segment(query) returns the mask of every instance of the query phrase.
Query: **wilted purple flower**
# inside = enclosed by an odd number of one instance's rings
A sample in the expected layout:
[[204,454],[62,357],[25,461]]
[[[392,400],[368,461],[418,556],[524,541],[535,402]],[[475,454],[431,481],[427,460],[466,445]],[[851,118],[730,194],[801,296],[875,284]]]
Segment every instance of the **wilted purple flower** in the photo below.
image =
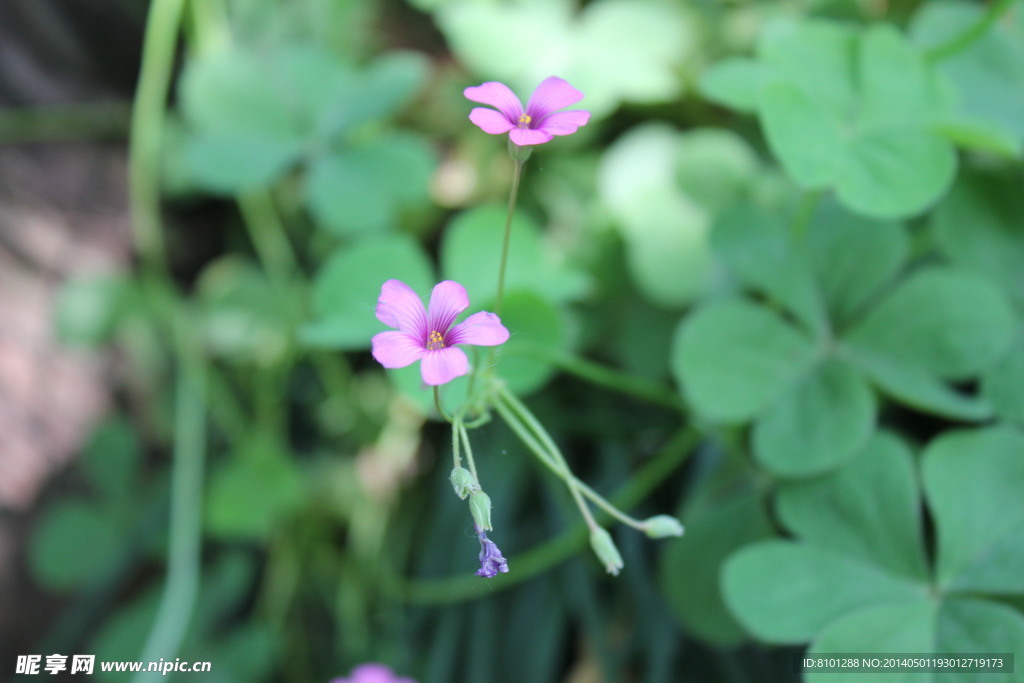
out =
[[583,93],[573,87],[563,79],[551,75],[534,90],[524,111],[521,102],[507,86],[499,82],[486,82],[479,86],[469,87],[464,90],[464,94],[469,100],[493,106],[497,110],[480,107],[472,109],[469,119],[485,132],[491,134],[500,134],[508,132],[512,143],[522,146],[542,144],[549,141],[556,135],[572,134],[589,120],[590,112],[583,110],[556,111],[575,103],[583,98]]
[[495,576],[499,573],[506,573],[509,571],[506,559],[502,556],[500,551],[494,542],[489,540],[484,529],[478,525],[474,525],[479,540],[481,544],[481,550],[479,556],[481,567],[475,574],[486,578],[491,578]]
[[365,663],[357,666],[353,669],[348,678],[337,678],[333,679],[328,683],[417,683],[412,679],[403,677],[399,678],[386,666],[374,663]]
[[465,288],[453,281],[444,281],[434,286],[427,310],[413,289],[399,280],[391,279],[383,284],[375,315],[383,323],[398,330],[382,332],[372,338],[373,357],[386,368],[402,368],[422,359],[421,372],[425,384],[436,386],[446,383],[457,377],[467,374],[469,366],[466,354],[456,346],[462,344],[489,346],[500,345],[509,339],[509,333],[495,313],[479,312],[471,315],[462,322],[453,326],[456,317],[470,305]]

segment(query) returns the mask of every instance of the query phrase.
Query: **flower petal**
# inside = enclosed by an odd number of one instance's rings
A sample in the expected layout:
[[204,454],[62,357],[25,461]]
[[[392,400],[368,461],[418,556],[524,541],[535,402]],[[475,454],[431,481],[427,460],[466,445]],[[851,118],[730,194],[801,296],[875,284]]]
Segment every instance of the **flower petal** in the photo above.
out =
[[421,366],[421,373],[423,381],[428,385],[435,386],[444,384],[460,376],[467,374],[469,369],[468,358],[462,350],[456,347],[448,347],[440,350],[426,351],[423,356]]
[[483,346],[494,346],[502,344],[507,341],[510,335],[508,329],[501,323],[500,319],[496,314],[482,311],[471,315],[452,329],[448,336],[448,345],[467,344]]
[[351,683],[393,683],[396,679],[391,669],[383,665],[375,663],[368,663],[356,666],[352,671],[350,675],[350,679]]
[[422,301],[413,289],[403,282],[396,279],[390,279],[383,284],[376,309],[376,315],[379,320],[387,325],[417,337],[426,338],[426,315]]
[[552,76],[543,81],[533,92],[527,105],[526,113],[535,121],[542,119],[553,112],[580,101],[584,96],[582,92],[574,88],[566,80]]
[[518,121],[523,111],[520,100],[507,86],[499,82],[486,82],[479,86],[467,87],[464,91],[464,95],[467,99],[495,107],[510,121]]
[[537,129],[552,135],[566,135],[574,133],[581,126],[585,125],[589,120],[590,116],[590,112],[583,110],[572,110],[568,111],[551,113],[540,122],[536,127]]
[[426,352],[421,337],[415,337],[405,332],[399,331],[387,331],[376,334],[372,339],[372,356],[386,368],[400,368],[408,366],[421,358]]
[[427,318],[428,334],[437,330],[443,337],[454,322],[457,316],[469,306],[469,300],[465,288],[456,282],[447,280],[439,283],[433,288],[428,308]]
[[483,108],[474,108],[470,113],[469,118],[473,123],[479,127],[485,132],[491,134],[499,134],[507,132],[517,125],[506,118],[504,114],[493,109]]
[[511,139],[514,144],[522,146],[534,145],[546,143],[553,138],[552,134],[546,132],[541,130],[514,128],[509,133]]

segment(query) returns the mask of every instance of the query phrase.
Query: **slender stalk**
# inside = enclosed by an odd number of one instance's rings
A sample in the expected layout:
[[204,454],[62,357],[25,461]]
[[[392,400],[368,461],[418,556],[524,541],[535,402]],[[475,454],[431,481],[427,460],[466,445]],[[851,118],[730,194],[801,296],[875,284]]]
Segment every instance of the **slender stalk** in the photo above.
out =
[[441,404],[439,393],[439,386],[433,386],[433,395],[435,406],[440,416],[446,421],[453,424],[453,419],[446,413]]
[[457,469],[461,466],[460,447],[460,436],[458,427],[458,423],[452,425],[452,440],[453,462],[453,468]]
[[[535,436],[543,450],[549,454],[550,462],[557,467],[556,471],[566,484],[587,524],[588,528],[594,529],[597,525],[584,499],[580,489],[580,483],[573,474],[559,448],[544,428],[528,409],[504,387],[500,387],[497,392],[496,407],[503,403],[516,418],[524,423],[525,428]],[[507,413],[502,413],[507,422]]]
[[[155,621],[143,648],[142,659],[147,661],[170,660],[176,655],[186,634],[193,610],[198,589],[200,567],[202,490],[206,434],[205,418],[206,406],[206,379],[205,362],[189,338],[188,321],[183,314],[178,320],[179,356],[183,362],[177,384],[175,403],[175,439],[172,474],[171,509],[167,578]],[[132,680],[139,681],[148,679],[146,674],[140,674]]]
[[458,420],[457,427],[462,442],[470,472],[479,485],[480,480],[475,465],[475,461],[467,432],[464,424]]
[[129,170],[131,211],[136,247],[143,265],[153,272],[166,272],[165,249],[160,220],[160,160],[162,152],[167,99],[184,0],[153,0],[147,20],[140,75],[137,86],[132,113],[130,132],[131,137]]
[[503,301],[507,262],[510,243],[511,224],[517,199],[520,182],[525,161],[516,160],[514,174],[509,198],[507,214],[505,223],[502,249],[499,270],[495,309],[495,313],[500,315]]
[[1000,17],[1014,4],[1014,0],[995,0],[989,4],[985,14],[975,23],[953,38],[926,51],[925,56],[930,62],[938,62],[953,56],[968,48],[985,35]]
[[818,203],[823,193],[823,190],[809,190],[804,193],[803,198],[798,208],[791,225],[791,233],[795,242],[799,243],[803,241]]

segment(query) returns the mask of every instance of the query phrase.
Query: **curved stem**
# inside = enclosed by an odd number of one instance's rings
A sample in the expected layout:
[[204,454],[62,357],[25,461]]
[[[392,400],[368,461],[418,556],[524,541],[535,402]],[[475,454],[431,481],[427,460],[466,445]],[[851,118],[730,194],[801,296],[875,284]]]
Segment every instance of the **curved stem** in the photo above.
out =
[[[205,418],[206,406],[206,380],[205,363],[198,350],[192,347],[187,319],[183,313],[177,321],[179,356],[182,362],[175,398],[175,443],[173,455],[171,505],[167,578],[157,615],[142,652],[142,660],[172,659],[177,653],[187,631],[192,614],[198,589],[200,570],[202,492],[206,434]],[[145,680],[147,675],[141,674],[133,680]]]
[[441,404],[439,393],[439,387],[435,385],[433,388],[433,395],[435,406],[440,416],[446,421],[453,424],[453,419],[446,413]]
[[968,48],[987,33],[992,26],[1013,4],[1015,0],[996,0],[989,4],[985,14],[975,23],[953,38],[941,44],[926,51],[925,56],[930,62],[938,62],[953,56]]
[[520,182],[525,161],[516,160],[514,174],[509,198],[507,214],[505,223],[502,249],[499,270],[495,309],[495,314],[500,315],[502,306],[508,255],[510,243],[511,224],[517,199]]
[[456,426],[458,430],[462,442],[470,472],[479,485],[480,481],[475,465],[475,462],[467,431],[465,427],[461,421],[458,421]]
[[184,0],[153,0],[147,21],[140,74],[132,111],[129,171],[131,212],[136,248],[145,267],[154,272],[166,272],[165,249],[161,228],[160,209],[160,170],[167,99]]

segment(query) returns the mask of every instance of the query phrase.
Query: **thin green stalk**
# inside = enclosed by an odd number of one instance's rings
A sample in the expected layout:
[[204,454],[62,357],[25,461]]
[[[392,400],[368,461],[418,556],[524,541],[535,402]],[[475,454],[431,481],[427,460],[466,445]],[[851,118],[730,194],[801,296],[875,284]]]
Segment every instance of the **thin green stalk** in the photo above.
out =
[[439,387],[435,385],[433,388],[433,392],[434,404],[440,416],[446,421],[453,424],[453,420],[442,407],[439,394]]
[[968,48],[985,35],[1000,17],[1014,4],[1014,0],[996,0],[989,4],[985,14],[979,20],[959,34],[951,39],[926,51],[925,55],[928,60],[934,63],[951,57]]
[[501,315],[508,255],[510,243],[511,224],[517,199],[520,182],[525,161],[516,160],[514,174],[509,198],[507,214],[504,229],[503,242],[499,270],[495,309],[495,314]]
[[289,290],[292,279],[300,272],[298,261],[285,229],[279,218],[271,196],[267,190],[245,194],[238,199],[240,209],[249,235],[260,261],[270,276],[285,293]]
[[573,474],[560,450],[543,426],[527,408],[504,387],[499,387],[497,391],[497,398],[507,406],[518,418],[524,422],[527,429],[539,440],[541,445],[549,454],[552,460],[558,467],[561,474],[589,528],[594,529],[597,525],[582,495],[578,481]]
[[685,414],[687,409],[678,394],[656,383],[632,376],[583,358],[555,353],[538,346],[526,348],[526,354],[543,360],[550,364],[591,383],[609,388],[670,409]]
[[130,184],[130,201],[136,247],[143,266],[153,272],[166,272],[165,249],[161,228],[160,209],[160,169],[167,100],[184,0],[152,0],[146,26],[141,69],[132,112],[129,176]]
[[460,446],[460,436],[457,424],[452,424],[452,440],[453,462],[453,468],[457,469],[461,467]]
[[[142,652],[144,661],[172,660],[178,652],[190,622],[198,589],[200,570],[202,490],[206,437],[206,364],[189,337],[189,323],[183,316],[177,321],[179,356],[183,364],[179,371],[175,403],[175,440],[172,471],[171,510],[167,578],[157,615]],[[139,681],[146,680],[147,674],[139,674],[132,680]]]
[[480,480],[476,469],[475,462],[467,431],[464,425],[461,421],[457,421],[457,428],[462,442],[470,472],[477,483],[479,484]]
[[520,439],[541,461],[545,466],[568,483],[573,482],[584,495],[613,518],[628,526],[643,531],[644,527],[643,523],[620,510],[585,483],[579,479],[570,471],[566,471],[557,461],[533,436],[529,430],[509,408],[499,401],[495,407],[506,423]]
[[794,217],[791,228],[791,234],[796,242],[802,242],[808,229],[815,210],[823,192],[822,190],[810,190],[806,191]]

